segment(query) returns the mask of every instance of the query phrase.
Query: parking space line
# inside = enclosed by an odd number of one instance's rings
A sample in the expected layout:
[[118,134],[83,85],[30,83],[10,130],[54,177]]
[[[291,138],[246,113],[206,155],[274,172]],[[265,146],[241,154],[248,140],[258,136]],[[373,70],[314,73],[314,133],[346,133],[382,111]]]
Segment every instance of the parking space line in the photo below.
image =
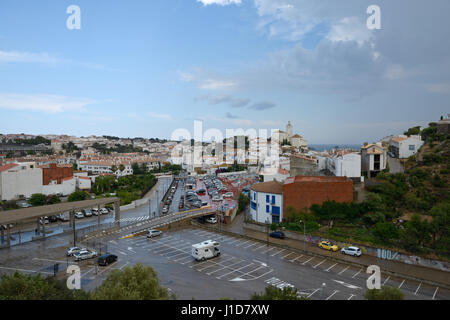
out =
[[324,271],[328,272],[335,266],[339,263],[336,263],[334,264]]
[[404,279],[399,286],[398,288],[400,289],[404,283],[405,281]]
[[307,298],[309,298],[316,293],[316,292],[320,290],[320,288],[315,290],[312,292],[312,293],[307,296]]
[[259,244],[260,243],[256,242],[254,243],[253,243],[249,245],[244,247],[244,249],[248,248],[255,245]]
[[436,289],[433,295],[432,300],[434,300],[437,292],[438,292],[438,287],[436,287]]
[[[181,260],[188,259],[189,257],[189,261],[186,262],[186,263],[190,261],[192,258],[190,255],[189,256],[181,258],[174,260],[172,261],[176,262],[183,261]],[[181,264],[183,264],[182,262]]]
[[390,278],[390,276],[388,276],[383,283],[384,286]]
[[324,260],[312,267],[314,268],[314,269],[326,261],[326,259],[324,259]]
[[338,292],[340,291],[336,290],[330,295],[330,296],[325,299],[326,300],[328,300]]
[[314,259],[314,257],[312,257],[306,261],[301,264],[304,265],[310,261]]
[[238,269],[236,269],[220,276],[215,278],[219,279],[223,278],[223,277],[228,275],[239,271],[245,268],[254,264],[255,263],[251,263],[249,264],[244,266]]
[[[213,266],[217,266],[217,264],[222,265],[224,264],[222,263],[228,262],[234,259],[234,257],[230,257],[232,258],[224,261],[219,262],[221,263],[212,262],[215,263],[211,265],[201,269],[195,269],[198,271],[202,271],[209,268]],[[230,266],[225,266],[228,267]]]
[[230,244],[232,244],[236,242],[238,242],[242,239],[235,239],[235,240],[229,243]]
[[420,282],[420,283],[416,290],[414,294],[417,295],[417,293],[419,290],[422,284],[422,282]]
[[290,262],[294,262],[300,258],[304,256],[302,255],[301,255],[297,257],[292,260],[290,260]]
[[267,253],[272,250],[276,248],[275,247],[271,247],[267,250],[262,252],[263,253]]
[[347,270],[350,266],[347,266],[347,267],[343,269],[343,270],[338,273],[340,275]]
[[357,273],[352,276],[352,278],[355,278],[363,269],[362,267]]
[[239,245],[234,245],[237,246],[244,245],[250,242],[252,242],[252,240],[247,240],[249,241],[246,241]]
[[97,278],[99,276],[106,271],[111,269],[113,265],[114,266],[117,265],[118,262],[117,261],[113,263],[106,267],[96,274]]
[[290,253],[282,257],[281,258],[281,259],[285,259],[287,257],[292,254],[294,254],[294,252],[290,252]]
[[205,274],[210,275],[217,272],[222,270],[226,268],[228,268],[243,262],[244,261],[246,260],[241,260],[239,261],[234,263],[230,265],[224,266],[223,267],[211,272]]
[[255,251],[267,246],[267,244],[265,244],[257,248],[252,249],[252,251]]
[[353,297],[357,295],[351,294],[349,298],[346,300],[351,300],[352,298]]
[[286,251],[286,249],[283,249],[279,251],[274,254],[271,255],[272,257],[277,255],[282,252]]

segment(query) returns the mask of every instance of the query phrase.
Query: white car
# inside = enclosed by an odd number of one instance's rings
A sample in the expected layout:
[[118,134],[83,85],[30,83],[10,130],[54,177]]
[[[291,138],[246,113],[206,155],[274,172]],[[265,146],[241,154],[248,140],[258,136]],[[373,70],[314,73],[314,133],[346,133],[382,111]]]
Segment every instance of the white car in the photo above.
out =
[[217,195],[215,195],[212,197],[212,201],[222,201],[223,200],[221,196]]
[[93,215],[98,216],[99,212],[97,208],[92,208],[91,210],[93,214]]
[[92,211],[89,209],[85,209],[84,212],[85,216],[88,217],[92,216]]
[[84,218],[84,216],[83,212],[79,211],[75,213],[75,217],[78,219]]
[[206,222],[209,223],[213,224],[217,223],[217,219],[214,217],[210,217],[206,219]]
[[226,198],[232,198],[233,197],[233,193],[232,192],[228,192],[224,194],[223,197]]
[[97,256],[97,253],[94,251],[86,250],[82,250],[72,256],[76,257],[75,258],[75,261],[77,261],[89,259],[93,258]]
[[41,218],[40,217],[39,222],[41,225],[45,223],[45,224],[49,224],[49,220],[47,216],[43,218]]
[[67,257],[68,256],[72,256],[77,253],[78,253],[83,250],[84,251],[86,251],[86,248],[74,247],[69,248],[66,252]]
[[103,208],[100,210],[101,214],[108,214],[109,212],[110,211],[106,208]]
[[151,238],[153,237],[162,235],[162,231],[153,229],[151,229],[147,231],[147,238]]
[[352,246],[348,246],[350,247],[345,247],[341,249],[341,253],[349,255],[358,257],[361,256],[362,253],[360,248]]

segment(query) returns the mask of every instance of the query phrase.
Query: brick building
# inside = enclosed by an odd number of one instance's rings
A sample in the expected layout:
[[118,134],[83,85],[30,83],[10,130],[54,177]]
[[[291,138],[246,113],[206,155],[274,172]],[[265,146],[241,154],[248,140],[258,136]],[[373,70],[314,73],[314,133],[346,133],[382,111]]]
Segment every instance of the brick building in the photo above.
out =
[[331,201],[352,203],[353,199],[353,181],[346,177],[304,176],[288,177],[283,186],[283,209],[286,213],[286,208],[290,206],[294,207],[297,211],[301,209],[309,209],[314,204],[321,204],[327,200]]
[[41,166],[42,170],[43,180],[43,185],[49,185],[52,181],[56,181],[57,184],[61,184],[63,180],[69,178],[73,177],[73,167],[71,164],[63,165],[58,165],[54,163],[45,166]]

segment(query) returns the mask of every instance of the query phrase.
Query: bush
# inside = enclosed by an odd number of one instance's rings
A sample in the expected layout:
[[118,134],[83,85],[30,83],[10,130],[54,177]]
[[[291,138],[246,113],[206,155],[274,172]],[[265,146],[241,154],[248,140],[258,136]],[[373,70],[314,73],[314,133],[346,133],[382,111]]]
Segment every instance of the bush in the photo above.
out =
[[372,228],[372,232],[375,237],[379,240],[383,242],[387,243],[391,242],[391,239],[396,239],[399,237],[399,233],[397,228],[392,223],[388,222],[379,222]]
[[368,300],[403,300],[404,296],[403,291],[402,293],[400,289],[394,287],[382,286],[382,288],[380,289],[371,289],[367,290],[365,294],[365,298]]

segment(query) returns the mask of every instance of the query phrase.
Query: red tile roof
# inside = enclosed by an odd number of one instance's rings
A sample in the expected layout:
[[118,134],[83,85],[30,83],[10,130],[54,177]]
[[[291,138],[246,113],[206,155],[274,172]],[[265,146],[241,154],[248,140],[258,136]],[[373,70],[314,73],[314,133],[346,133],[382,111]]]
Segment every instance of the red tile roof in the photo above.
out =
[[9,164],[5,164],[7,165],[0,166],[0,172],[2,172],[10,169],[18,165],[19,164],[11,163]]

